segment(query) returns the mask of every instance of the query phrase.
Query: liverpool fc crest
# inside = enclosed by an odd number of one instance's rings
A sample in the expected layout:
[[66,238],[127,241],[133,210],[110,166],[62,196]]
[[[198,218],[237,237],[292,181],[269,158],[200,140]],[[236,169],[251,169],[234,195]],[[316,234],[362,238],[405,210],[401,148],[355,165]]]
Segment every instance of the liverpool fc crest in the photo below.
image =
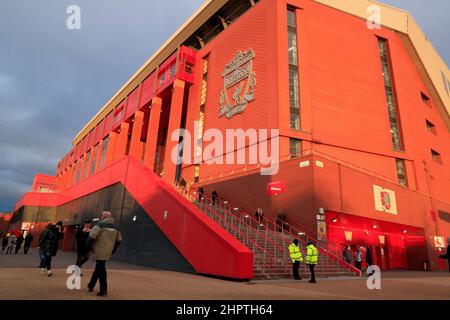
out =
[[220,106],[219,117],[225,116],[229,119],[235,115],[243,112],[246,108],[248,103],[254,100],[255,84],[256,84],[255,75],[252,64],[255,55],[253,50],[251,49],[245,52],[238,51],[234,59],[230,63],[225,66],[222,76],[224,79],[224,88],[220,93]]

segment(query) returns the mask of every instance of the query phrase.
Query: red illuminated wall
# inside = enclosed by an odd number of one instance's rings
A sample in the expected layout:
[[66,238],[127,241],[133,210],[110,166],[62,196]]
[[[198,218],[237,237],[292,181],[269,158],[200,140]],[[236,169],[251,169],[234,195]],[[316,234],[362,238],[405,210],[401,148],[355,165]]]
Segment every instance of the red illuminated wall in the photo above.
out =
[[[278,175],[270,178],[246,172],[232,171],[245,165],[201,165],[200,170],[200,182],[192,187],[206,185],[207,192],[214,190],[251,212],[262,206],[268,215],[275,215],[281,209],[308,227],[315,228],[315,215],[319,207],[342,212],[425,228],[429,253],[433,255],[433,235],[450,235],[450,224],[443,220],[433,221],[431,210],[450,211],[450,135],[432,101],[429,106],[421,100],[421,93],[430,94],[421,77],[399,34],[389,29],[369,30],[364,20],[308,0],[263,0],[199,52],[197,66],[201,66],[200,59],[209,53],[208,86],[205,119],[205,130],[209,128],[251,128],[272,127],[279,128],[281,133],[281,156],[289,153],[289,137],[303,140],[303,152],[314,150],[317,156],[323,155],[324,168],[306,169],[301,173],[297,162],[283,164]],[[256,100],[249,104],[245,112],[230,119],[219,118],[219,93],[223,86],[222,70],[238,50],[255,49]],[[287,49],[287,4],[297,7],[297,19],[300,85],[301,131],[294,131],[289,128],[289,95]],[[404,152],[393,151],[377,37],[388,39],[404,147]],[[374,207],[373,183],[395,191],[399,214],[395,216],[376,211]],[[195,85],[191,87],[187,125],[199,117],[201,68],[197,68]],[[281,180],[287,181],[287,193],[269,199],[264,191],[266,182]],[[395,158],[405,160],[409,188],[398,186]],[[183,173],[186,181],[193,181],[193,167],[186,167]],[[431,148],[441,153],[443,163],[438,163],[431,158]],[[436,135],[427,130],[425,120],[431,121],[436,127]]]

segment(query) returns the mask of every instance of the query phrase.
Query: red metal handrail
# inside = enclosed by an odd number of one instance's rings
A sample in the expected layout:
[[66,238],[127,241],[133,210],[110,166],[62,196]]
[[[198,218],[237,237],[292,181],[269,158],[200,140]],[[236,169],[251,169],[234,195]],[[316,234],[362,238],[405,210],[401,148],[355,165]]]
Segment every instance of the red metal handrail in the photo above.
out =
[[[237,233],[241,235],[242,238],[251,243],[263,253],[263,255],[269,258],[268,261],[270,262],[265,261],[265,257],[263,259],[263,264],[267,265],[271,270],[273,267],[273,255],[263,248],[256,242],[241,232],[241,230],[237,229],[226,221],[225,217],[223,217],[213,209],[212,209],[208,203],[205,203],[205,206],[200,210],[209,210],[213,214],[219,219],[223,220],[227,226]],[[178,185],[174,185],[175,189],[181,194],[191,201],[195,200],[195,197],[191,198],[191,196],[188,191]],[[237,220],[240,218],[235,216]]]
[[[304,244],[307,244],[307,240],[301,238],[298,236],[304,234],[307,239],[316,240],[314,237],[309,236],[306,232],[298,230],[297,228],[290,226],[290,230],[283,229],[283,227],[286,222],[276,217],[274,220],[282,222],[281,226],[277,225],[267,217],[263,216],[262,219],[267,222],[267,225],[273,225],[274,229],[273,230],[275,235],[277,235],[276,230],[280,227],[282,231],[286,231],[294,238],[296,238]],[[325,248],[314,241],[318,250],[324,255],[334,260],[341,266],[351,270],[356,274],[360,276],[361,275],[361,271],[352,265],[343,260],[343,258],[340,258],[335,254],[329,251]],[[236,210],[242,214],[248,215],[252,219],[256,221],[256,219],[252,218],[250,214],[244,210],[243,210],[238,207],[236,207],[240,209]],[[227,205],[231,208],[230,203],[233,203],[229,200],[223,200],[223,198],[217,197],[216,202],[218,201],[222,202],[227,201]],[[204,195],[203,193],[203,197],[207,197]],[[292,232],[293,229],[295,233]]]

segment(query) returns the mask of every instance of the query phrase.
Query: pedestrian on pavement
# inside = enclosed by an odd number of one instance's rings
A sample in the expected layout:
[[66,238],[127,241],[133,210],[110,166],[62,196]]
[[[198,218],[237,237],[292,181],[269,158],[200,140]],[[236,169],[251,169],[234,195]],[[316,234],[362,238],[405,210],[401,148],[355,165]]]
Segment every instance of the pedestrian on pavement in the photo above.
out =
[[17,239],[15,250],[15,254],[18,254],[19,250],[20,250],[22,245],[24,241],[23,232],[22,232]]
[[107,296],[107,277],[106,262],[116,251],[119,245],[122,240],[122,236],[118,227],[115,223],[110,211],[104,211],[101,216],[101,221],[98,223],[90,230],[88,240],[88,248],[91,252],[91,257],[96,260],[96,266],[88,286],[89,292],[92,292],[98,279],[100,283],[100,290],[97,294],[97,296]]
[[[45,267],[47,270],[47,276],[49,277],[53,275],[51,268],[52,259],[57,253],[60,236],[60,228],[58,228],[58,225],[52,225],[52,227],[45,230],[42,236],[42,240],[41,241],[40,246],[43,250],[45,255]],[[41,273],[45,275],[45,269],[41,267]]]
[[301,278],[299,274],[299,270],[300,262],[303,262],[303,258],[298,243],[298,239],[294,239],[292,244],[289,245],[289,252],[293,265],[293,278],[296,280],[301,280]]
[[316,247],[314,245],[312,241],[308,241],[306,257],[306,263],[309,267],[311,274],[311,278],[309,282],[310,283],[316,283],[315,277],[315,273],[314,269],[318,262],[318,251]]
[[42,245],[44,237],[44,234],[45,236],[47,230],[52,228],[53,226],[53,224],[52,223],[48,223],[45,230],[40,234],[39,239],[39,253],[40,261],[39,268],[41,269],[41,273],[43,273],[45,270],[45,262],[46,256],[44,248]]
[[218,193],[214,190],[211,195],[212,201],[212,205],[215,206],[216,202],[218,199]]
[[[90,220],[88,220],[83,223],[85,224],[80,226],[76,234],[77,253],[77,257],[76,264],[81,270],[82,265],[89,260],[89,252],[87,248],[87,240],[92,226]],[[83,276],[82,272],[80,275]]]
[[360,246],[357,250],[355,260],[355,267],[359,270],[361,271],[363,258],[362,249]]
[[2,244],[2,248],[1,253],[2,255],[5,250],[8,244],[8,235],[5,233],[3,236],[1,246]]
[[[440,255],[439,257],[442,259],[446,259],[448,260],[449,270],[450,273],[450,243],[447,247],[447,250],[445,255]],[[450,237],[449,240],[448,242],[450,242]]]
[[8,242],[6,254],[12,254],[13,250],[15,250],[17,241],[17,238],[14,232],[12,232],[8,239]]
[[372,264],[372,256],[371,249],[368,247],[366,247],[366,257],[365,255],[367,267],[366,271],[368,276],[370,276],[375,273],[375,272],[376,271],[371,268]]
[[34,238],[33,237],[30,231],[25,238],[24,243],[24,254],[27,255],[29,250],[29,248],[30,248]]

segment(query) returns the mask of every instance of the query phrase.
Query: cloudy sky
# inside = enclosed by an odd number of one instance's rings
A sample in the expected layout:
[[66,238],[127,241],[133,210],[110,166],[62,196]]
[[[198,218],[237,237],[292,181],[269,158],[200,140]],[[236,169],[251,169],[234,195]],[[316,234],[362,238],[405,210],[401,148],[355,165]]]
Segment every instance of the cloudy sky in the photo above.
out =
[[[56,163],[70,150],[73,137],[99,109],[179,26],[201,5],[201,0],[0,0],[0,182],[0,211],[10,211],[15,202],[24,192],[29,191],[35,172],[54,174]],[[385,0],[385,2],[410,11],[449,66],[450,64],[450,49],[448,17],[450,10],[450,0]],[[66,28],[67,6],[77,4],[81,9],[81,30],[70,30]]]

